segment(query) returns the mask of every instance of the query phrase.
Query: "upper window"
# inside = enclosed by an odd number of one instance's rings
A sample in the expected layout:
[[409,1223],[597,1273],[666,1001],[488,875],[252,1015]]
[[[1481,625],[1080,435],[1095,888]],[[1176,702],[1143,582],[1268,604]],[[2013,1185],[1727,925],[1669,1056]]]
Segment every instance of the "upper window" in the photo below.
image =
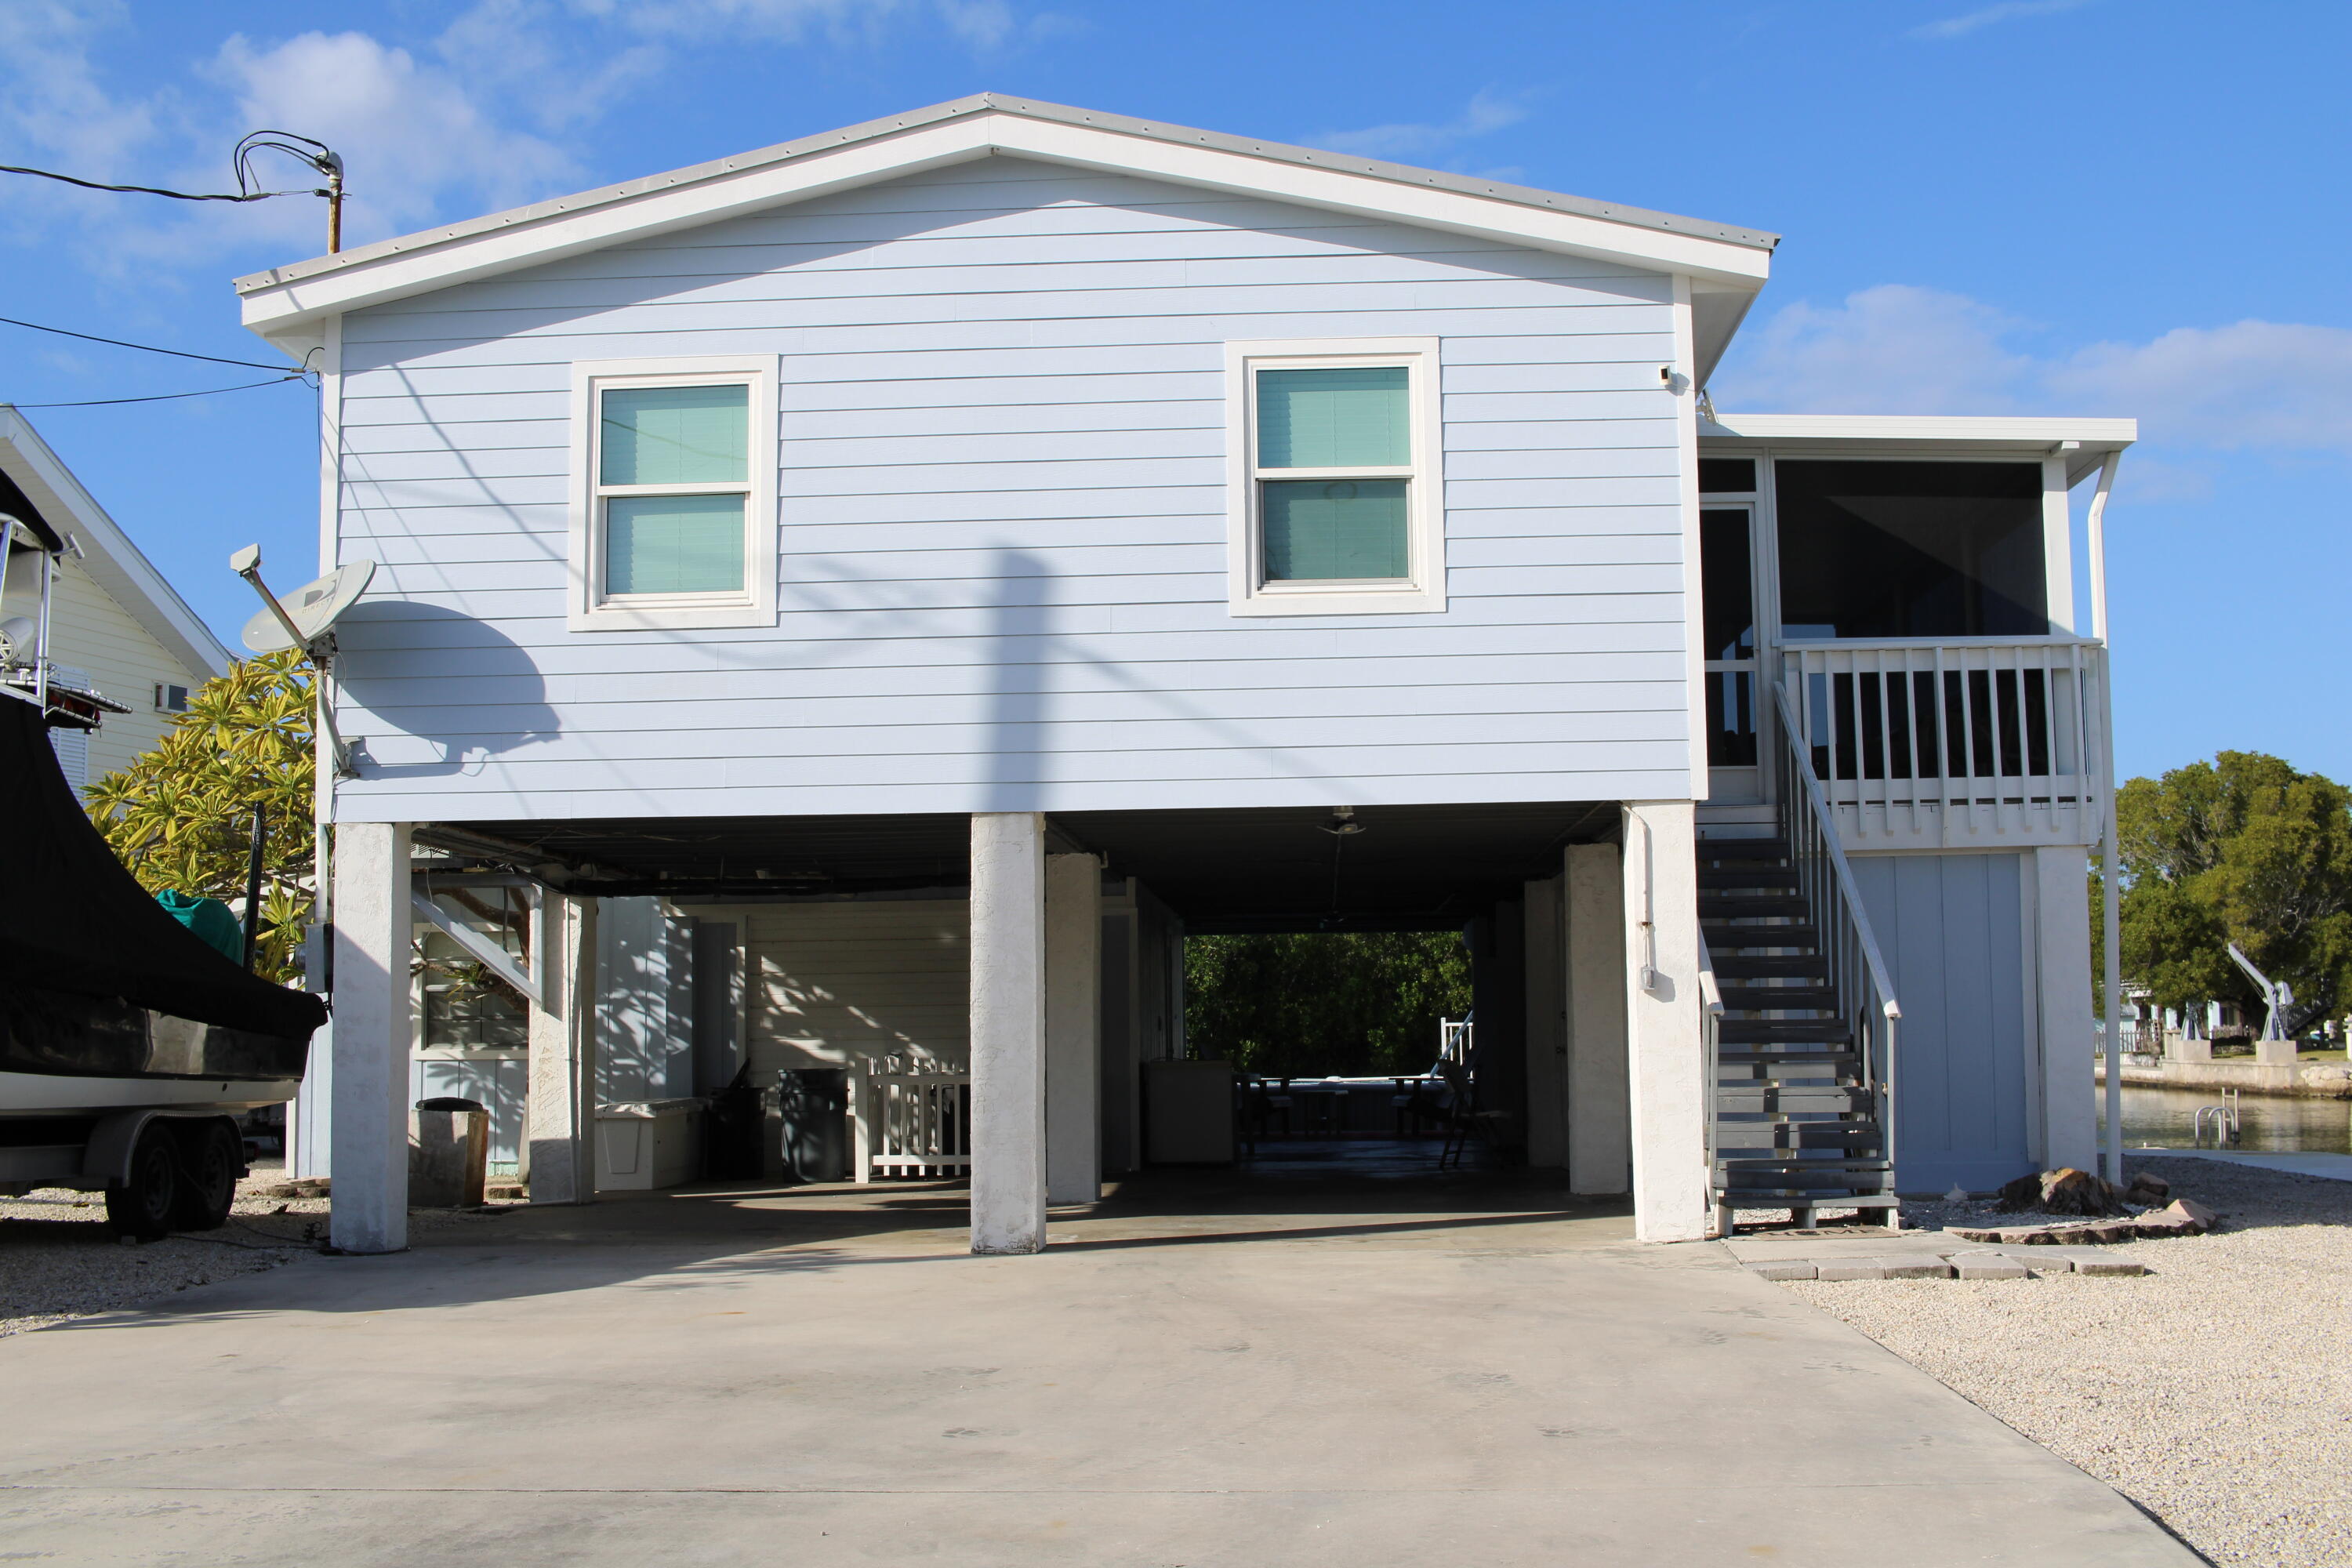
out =
[[775,428],[772,359],[697,359],[576,365],[574,433],[576,492],[572,554],[574,628],[744,626],[773,622],[775,584]]
[[1418,612],[1444,609],[1442,500],[1437,465],[1436,344],[1432,339],[1233,345],[1229,391],[1233,460],[1231,608],[1235,614],[1273,615]]

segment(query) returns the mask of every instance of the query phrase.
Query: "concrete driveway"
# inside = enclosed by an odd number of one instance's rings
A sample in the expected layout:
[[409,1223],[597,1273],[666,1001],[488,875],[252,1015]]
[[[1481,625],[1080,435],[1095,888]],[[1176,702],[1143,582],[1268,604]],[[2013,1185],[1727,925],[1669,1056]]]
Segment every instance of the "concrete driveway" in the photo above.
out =
[[1856,1563],[2187,1564],[2200,1562],[2115,1494],[1851,1331],[1734,1266],[1717,1247],[1636,1247],[1622,1213],[1496,1179],[1440,1187],[1302,1182],[1251,1189],[1229,1179],[1155,1182],[1063,1223],[1045,1256],[977,1260],[962,1253],[961,1194],[946,1187],[690,1193],[530,1213],[445,1232],[399,1258],[320,1258],[176,1298],[172,1305],[0,1340],[0,1560],[67,1563],[946,1564],[1272,1568],[1280,1565]]

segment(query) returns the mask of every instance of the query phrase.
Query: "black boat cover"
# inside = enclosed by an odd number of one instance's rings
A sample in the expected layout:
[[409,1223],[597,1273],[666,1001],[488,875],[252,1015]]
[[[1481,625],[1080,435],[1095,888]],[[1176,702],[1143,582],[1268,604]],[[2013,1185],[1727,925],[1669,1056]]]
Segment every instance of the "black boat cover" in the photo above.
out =
[[131,1005],[221,1027],[301,1041],[327,1020],[324,1004],[315,995],[277,985],[247,972],[180,924],[131,877],[89,819],[59,768],[37,705],[0,694],[0,986],[17,995],[39,989]]

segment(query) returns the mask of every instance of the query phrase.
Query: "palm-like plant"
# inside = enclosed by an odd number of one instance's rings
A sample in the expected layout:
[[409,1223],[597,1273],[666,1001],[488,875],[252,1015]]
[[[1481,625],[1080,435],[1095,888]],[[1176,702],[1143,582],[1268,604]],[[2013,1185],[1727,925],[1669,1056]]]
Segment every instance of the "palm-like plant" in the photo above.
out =
[[257,972],[283,984],[298,977],[295,959],[310,916],[315,884],[313,829],[313,671],[297,650],[244,659],[193,695],[188,710],[152,750],[85,791],[88,813],[120,858],[150,892],[172,889],[237,903],[244,896],[255,810],[267,814]]

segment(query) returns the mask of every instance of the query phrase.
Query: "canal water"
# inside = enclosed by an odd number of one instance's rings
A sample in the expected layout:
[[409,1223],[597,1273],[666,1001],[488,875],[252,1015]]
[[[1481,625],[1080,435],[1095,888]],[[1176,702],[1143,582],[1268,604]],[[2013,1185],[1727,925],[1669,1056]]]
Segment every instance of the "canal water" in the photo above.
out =
[[[2248,1151],[2352,1153],[2352,1100],[2242,1095],[2239,1098],[2241,1136],[2234,1147]],[[2122,1092],[2124,1143],[2127,1149],[2145,1145],[2187,1148],[2195,1146],[2194,1126],[2197,1109],[2221,1102],[2220,1090],[2145,1088],[2126,1084]],[[2103,1086],[2098,1092],[2100,1134],[2104,1147],[2106,1096]],[[2206,1145],[2212,1146],[2210,1129]]]

